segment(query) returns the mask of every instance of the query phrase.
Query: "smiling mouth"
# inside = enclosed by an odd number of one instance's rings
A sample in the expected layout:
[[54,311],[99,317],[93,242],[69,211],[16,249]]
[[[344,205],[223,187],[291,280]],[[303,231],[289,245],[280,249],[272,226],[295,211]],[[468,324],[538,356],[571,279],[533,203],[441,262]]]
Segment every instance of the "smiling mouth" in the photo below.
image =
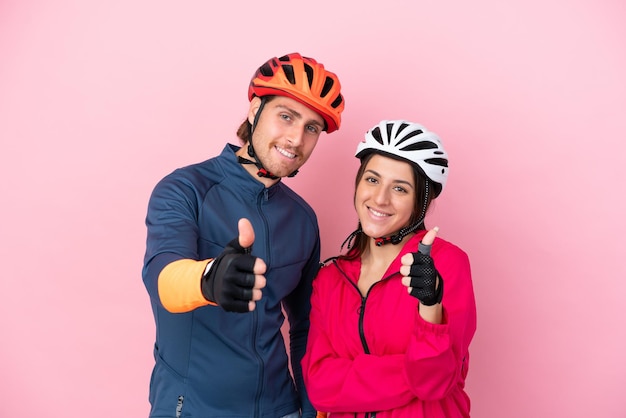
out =
[[296,156],[296,154],[290,152],[285,149],[278,146],[275,146],[275,149],[281,154],[286,157],[290,159],[294,159]]
[[387,217],[392,215],[386,213],[380,212],[370,207],[368,207],[368,210],[374,215],[378,217]]

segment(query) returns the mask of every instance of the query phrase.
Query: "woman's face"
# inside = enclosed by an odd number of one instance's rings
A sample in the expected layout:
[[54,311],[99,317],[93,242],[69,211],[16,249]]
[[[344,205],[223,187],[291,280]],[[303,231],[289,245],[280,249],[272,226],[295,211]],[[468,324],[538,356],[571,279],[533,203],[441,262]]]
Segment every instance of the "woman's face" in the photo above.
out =
[[356,187],[355,200],[355,208],[360,221],[363,232],[368,236],[375,238],[392,235],[408,224],[415,206],[416,188],[413,171],[409,163],[400,161],[377,154],[371,157],[364,170],[363,174]]

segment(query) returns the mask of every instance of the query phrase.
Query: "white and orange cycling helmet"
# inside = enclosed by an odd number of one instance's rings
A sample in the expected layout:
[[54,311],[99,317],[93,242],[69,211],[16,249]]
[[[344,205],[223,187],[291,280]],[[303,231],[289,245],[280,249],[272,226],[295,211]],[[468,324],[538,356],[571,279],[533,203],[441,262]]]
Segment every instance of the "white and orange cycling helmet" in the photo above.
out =
[[358,144],[355,156],[360,159],[373,151],[396,156],[418,167],[420,171],[435,184],[435,198],[439,195],[445,186],[448,175],[448,156],[438,135],[419,124],[403,120],[383,120],[366,132],[364,140]]

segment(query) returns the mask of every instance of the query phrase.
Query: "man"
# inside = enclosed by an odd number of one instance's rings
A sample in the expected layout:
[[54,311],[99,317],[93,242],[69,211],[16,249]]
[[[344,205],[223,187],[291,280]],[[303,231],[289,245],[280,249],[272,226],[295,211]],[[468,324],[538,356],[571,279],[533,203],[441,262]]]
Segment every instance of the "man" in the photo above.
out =
[[[151,196],[146,221],[148,235],[142,276],[150,297],[156,325],[155,364],[150,385],[151,417],[315,417],[315,412],[308,400],[303,383],[300,362],[305,350],[309,323],[311,283],[319,267],[320,243],[317,219],[311,206],[279,180],[294,175],[310,156],[322,131],[329,133],[339,129],[344,102],[338,78],[313,59],[293,53],[266,61],[256,72],[249,83],[249,113],[237,132],[243,147],[227,144],[220,155],[206,161],[176,170],[158,183]],[[293,377],[289,373],[288,358],[281,332],[285,311],[288,316]]]

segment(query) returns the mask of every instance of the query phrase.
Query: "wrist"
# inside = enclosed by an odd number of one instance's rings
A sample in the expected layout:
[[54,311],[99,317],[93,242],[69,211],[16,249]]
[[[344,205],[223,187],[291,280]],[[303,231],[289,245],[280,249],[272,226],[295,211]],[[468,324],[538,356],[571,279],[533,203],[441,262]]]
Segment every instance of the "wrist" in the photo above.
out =
[[425,321],[434,324],[443,324],[443,308],[441,302],[430,306],[422,304],[420,301],[418,307],[418,311],[421,318]]
[[211,268],[215,260],[216,259],[211,259],[207,264],[205,269],[204,270],[203,276],[207,274]]

